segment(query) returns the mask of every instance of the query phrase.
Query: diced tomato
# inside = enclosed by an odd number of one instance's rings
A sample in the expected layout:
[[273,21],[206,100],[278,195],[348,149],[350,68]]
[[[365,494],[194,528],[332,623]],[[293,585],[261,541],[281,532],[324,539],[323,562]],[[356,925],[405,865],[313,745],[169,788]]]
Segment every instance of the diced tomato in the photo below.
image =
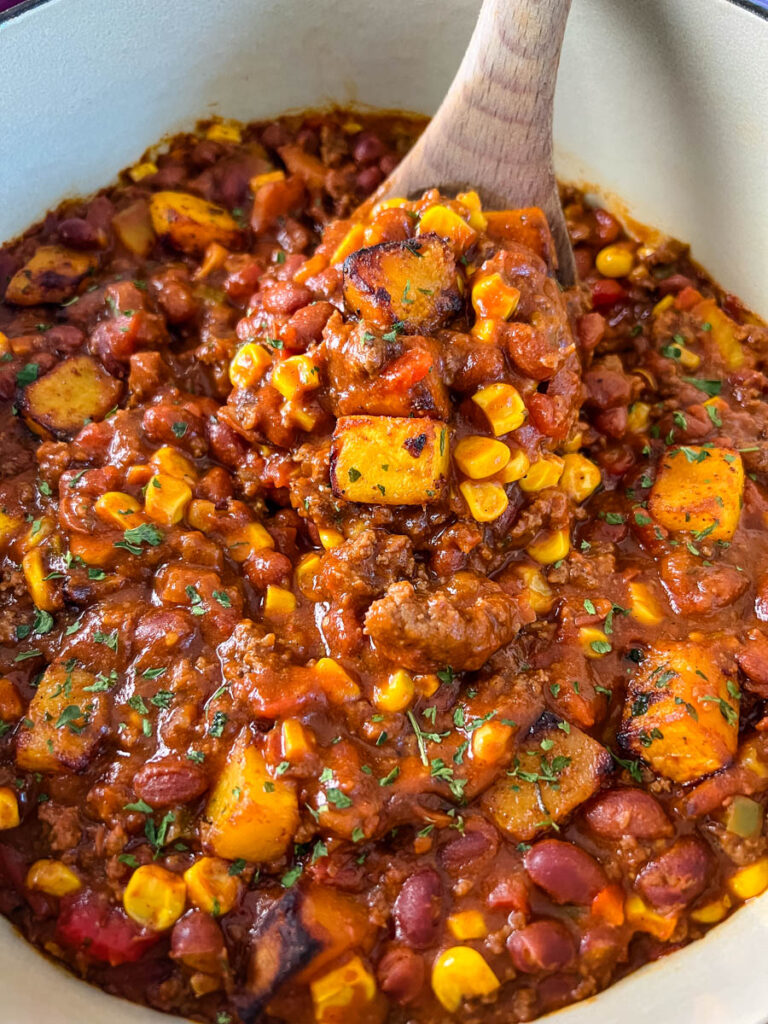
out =
[[597,307],[609,306],[628,298],[628,294],[625,288],[617,281],[613,279],[605,279],[601,278],[592,283],[592,297],[593,305]]
[[56,936],[58,941],[95,959],[114,966],[139,960],[146,951],[159,940],[160,935],[143,931],[119,908],[111,906],[106,898],[90,891],[76,895],[73,899],[63,901],[57,924]]
[[675,301],[675,307],[680,310],[689,310],[701,301],[703,297],[697,289],[689,286],[682,289],[677,295]]

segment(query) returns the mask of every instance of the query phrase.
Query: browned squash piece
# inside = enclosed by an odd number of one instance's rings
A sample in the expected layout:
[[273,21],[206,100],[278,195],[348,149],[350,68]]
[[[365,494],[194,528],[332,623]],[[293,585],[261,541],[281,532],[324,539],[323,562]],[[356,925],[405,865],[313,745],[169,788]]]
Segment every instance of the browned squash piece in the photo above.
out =
[[151,195],[150,210],[152,225],[157,235],[183,252],[194,254],[203,252],[210,243],[216,242],[227,248],[239,248],[243,240],[243,233],[237,223],[228,211],[222,207],[194,195],[175,191],[161,191]]
[[684,446],[668,449],[659,464],[657,475],[650,494],[648,508],[654,519],[668,530],[699,533],[713,541],[718,540],[729,541],[735,533],[740,518],[744,487],[744,471],[741,456],[736,450],[717,447]]
[[94,270],[97,264],[92,254],[76,251],[57,245],[45,245],[39,247],[30,259],[11,279],[5,293],[5,301],[25,306],[62,302],[73,296],[83,278]]
[[544,712],[520,747],[511,770],[484,795],[483,803],[499,827],[517,841],[527,841],[558,824],[576,808],[596,793],[612,771],[612,758],[602,745],[573,725],[567,733],[559,727],[562,720],[550,712]]
[[345,302],[351,312],[380,329],[386,329],[398,322],[408,334],[428,331],[446,322],[462,309],[462,300],[458,290],[455,258],[449,244],[435,234],[427,234],[410,240],[387,242],[354,251],[343,263],[343,285]]
[[112,227],[120,242],[132,253],[140,257],[144,257],[149,253],[156,238],[153,226],[148,202],[141,198],[113,216],[112,221]]
[[349,501],[382,505],[423,504],[436,501],[441,497],[446,483],[449,461],[448,431],[445,423],[427,418],[415,418],[379,416],[349,416],[338,418],[334,432],[331,451],[331,481],[334,494]]
[[677,783],[690,782],[727,766],[736,754],[738,735],[739,707],[735,685],[727,680],[707,645],[698,641],[663,643],[652,649],[629,684],[619,738],[621,745],[647,761],[655,771]]
[[122,383],[107,373],[99,362],[86,355],[79,355],[63,361],[46,374],[26,387],[20,404],[24,418],[33,430],[46,436],[69,437],[77,433],[87,420],[100,420],[117,402],[122,392]]
[[502,244],[512,242],[520,244],[532,250],[551,267],[553,262],[554,244],[549,226],[544,212],[537,207],[484,212],[487,223],[486,232],[491,239]]
[[62,663],[47,667],[29,707],[17,739],[16,758],[19,767],[26,770],[51,773],[76,772],[84,770],[106,731],[107,725],[105,694],[98,689],[95,676],[89,672],[75,668],[69,671]]

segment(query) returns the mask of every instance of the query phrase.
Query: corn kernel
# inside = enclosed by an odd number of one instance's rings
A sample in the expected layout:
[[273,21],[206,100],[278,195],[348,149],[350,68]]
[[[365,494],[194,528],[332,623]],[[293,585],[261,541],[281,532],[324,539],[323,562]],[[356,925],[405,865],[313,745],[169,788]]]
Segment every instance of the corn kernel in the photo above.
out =
[[483,388],[471,398],[484,412],[496,437],[514,430],[521,426],[526,419],[527,413],[523,400],[515,387],[505,383],[496,383]]
[[555,455],[548,455],[533,463],[528,471],[521,479],[519,483],[521,489],[527,493],[539,491],[557,485],[563,473],[565,464],[563,459]]
[[459,489],[469,508],[470,513],[477,522],[492,522],[499,518],[508,506],[508,498],[502,484],[495,481],[476,482],[472,481],[464,481],[459,484]]
[[498,327],[498,321],[487,318],[477,318],[471,329],[472,336],[477,338],[485,343],[490,343],[495,337]]
[[314,429],[318,421],[318,414],[314,411],[293,403],[285,402],[281,408],[281,414],[286,415],[290,415],[300,428],[308,432]]
[[26,876],[26,886],[30,889],[43,892],[50,896],[61,897],[81,889],[82,883],[78,875],[67,866],[59,861],[51,859],[41,859],[32,864]]
[[435,205],[425,211],[419,222],[417,233],[421,235],[433,232],[450,241],[458,253],[462,253],[477,239],[477,232],[472,228],[454,211],[443,205]]
[[758,896],[768,888],[768,857],[762,857],[754,863],[739,869],[728,880],[728,886],[732,894],[738,899],[743,901]]
[[313,732],[296,719],[286,719],[281,725],[281,747],[284,758],[290,762],[298,761],[304,758],[312,750],[310,738]]
[[[332,970],[310,982],[310,988],[314,1009],[316,1024],[341,1024],[347,1015],[349,1007],[359,1007],[360,1003],[370,1003],[376,995],[376,983],[374,977],[359,957],[355,955],[345,964]],[[357,1019],[356,1013],[353,1019]]]
[[590,658],[598,658],[603,656],[609,652],[611,648],[611,644],[608,637],[604,631],[598,627],[586,626],[579,629],[579,641],[585,655]]
[[0,719],[4,722],[9,722],[14,721],[21,717],[24,707],[18,692],[12,680],[7,677],[3,676],[0,679]]
[[7,336],[4,332],[0,331],[0,356],[4,356],[10,353],[10,345],[9,340]]
[[242,131],[240,126],[234,121],[217,121],[209,126],[206,132],[206,138],[213,141],[236,144],[242,142]]
[[664,614],[657,600],[648,586],[640,582],[632,581],[628,587],[630,598],[630,613],[633,618],[645,625],[656,625],[663,621]]
[[254,387],[263,376],[272,362],[271,357],[263,345],[255,342],[248,342],[238,350],[230,363],[229,370],[229,378],[233,387],[244,388]]
[[354,224],[347,232],[345,236],[332,255],[330,261],[331,265],[341,263],[352,253],[363,247],[364,242],[365,227],[361,224]]
[[415,692],[414,680],[408,671],[400,669],[390,675],[385,682],[375,687],[374,692],[374,704],[382,711],[394,713],[406,710],[412,702]]
[[264,185],[279,182],[285,180],[285,172],[281,170],[276,170],[259,174],[251,178],[249,184],[251,191],[255,193]]
[[[507,752],[509,743],[513,731],[511,727],[501,722],[489,721],[479,726],[472,734],[471,749],[473,758],[487,764],[495,764],[502,760]],[[456,935],[456,939],[463,937]],[[463,936],[467,938],[474,936]]]
[[636,930],[644,931],[663,941],[669,940],[674,932],[679,915],[661,915],[648,906],[638,894],[632,894],[626,898],[625,909],[627,921],[634,926]]
[[51,581],[46,579],[48,571],[43,562],[41,551],[36,548],[23,556],[22,567],[28,590],[33,602],[37,608],[50,612],[56,609],[55,592]]
[[630,406],[628,413],[627,422],[628,430],[633,433],[641,433],[648,429],[650,419],[651,407],[648,403],[637,401]]
[[480,198],[477,192],[471,191],[457,194],[457,201],[461,203],[470,211],[468,221],[471,227],[480,232],[484,231],[487,227],[488,223],[487,217],[483,214]]
[[510,458],[507,464],[495,477],[503,484],[517,482],[525,476],[530,467],[530,461],[525,452],[521,448],[510,452]]
[[147,515],[156,522],[169,527],[180,522],[192,498],[192,491],[188,484],[182,480],[164,473],[158,473],[150,479],[145,494],[145,510]]
[[20,822],[18,803],[16,795],[10,787],[0,787],[0,830],[6,830],[14,828],[18,826]]
[[158,169],[157,165],[151,161],[145,161],[134,165],[128,172],[130,178],[137,183],[146,177],[157,173]]
[[296,596],[290,591],[275,585],[269,584],[267,587],[263,610],[265,615],[271,617],[281,617],[292,613],[296,607]]
[[579,503],[585,501],[597,488],[601,482],[601,473],[599,467],[581,454],[566,454],[563,458],[563,471],[558,484],[574,501]]
[[686,347],[678,346],[679,350],[679,354],[677,358],[683,368],[690,371],[695,371],[700,366],[701,362],[700,356]]
[[710,902],[700,907],[693,909],[690,913],[691,919],[702,924],[713,924],[722,920],[727,914],[732,904],[731,898],[726,895],[721,898]]
[[566,557],[570,549],[570,538],[568,529],[545,532],[526,548],[527,553],[536,561],[541,564],[548,565],[559,561]]
[[330,550],[342,544],[345,538],[339,531],[331,528],[324,528],[318,527],[318,534],[322,545],[325,550]]
[[123,894],[123,905],[126,912],[131,919],[142,927],[155,931],[164,931],[172,927],[184,911],[186,900],[186,885],[183,878],[156,864],[142,865],[134,871]]
[[270,382],[284,397],[289,399],[306,391],[315,389],[320,386],[320,378],[318,370],[311,358],[305,355],[297,355],[286,358],[274,367]]
[[499,987],[499,982],[496,976],[481,954],[471,947],[456,946],[445,950],[435,961],[432,972],[431,984],[436,997],[444,1008],[450,1012],[456,1012],[464,1000],[479,996],[489,995]]
[[191,486],[197,481],[197,472],[191,461],[178,450],[170,446],[164,446],[153,453],[150,459],[150,463],[157,473],[162,473],[175,478],[183,480]]
[[231,558],[238,563],[244,561],[255,551],[267,549],[274,549],[274,540],[269,532],[261,523],[251,522],[233,531],[227,538],[228,552]]
[[205,250],[202,262],[195,272],[193,276],[195,280],[203,280],[215,271],[221,268],[230,254],[229,250],[217,242],[210,242]]
[[516,574],[523,580],[525,587],[524,592],[533,611],[537,614],[545,614],[550,611],[554,603],[554,593],[540,570],[532,566],[521,565],[515,568]]
[[488,477],[504,469],[510,458],[510,450],[504,443],[490,438],[477,435],[473,435],[460,440],[454,450],[454,458],[460,470],[467,476],[475,480]]
[[55,524],[51,517],[45,516],[40,519],[34,521],[21,542],[21,547],[22,551],[26,552],[38,547],[51,535]]
[[483,938],[489,933],[482,913],[477,910],[468,910],[450,915],[447,920],[448,928],[455,939],[462,941]]
[[661,299],[660,301],[655,304],[652,310],[652,316],[655,317],[659,315],[674,304],[675,296],[670,294]]
[[316,583],[316,578],[322,563],[321,555],[311,552],[301,558],[296,568],[295,573],[296,585],[304,596],[311,600],[317,600]]
[[99,496],[94,505],[94,511],[99,518],[121,531],[140,525],[143,521],[140,504],[135,498],[128,494],[116,491],[109,491]]
[[477,317],[484,318],[492,318],[500,320],[507,320],[514,314],[520,299],[520,292],[517,288],[506,284],[499,273],[493,273],[482,278],[472,286],[472,303]]
[[414,677],[414,684],[417,692],[421,695],[427,697],[431,697],[439,689],[441,682],[438,676],[434,673],[428,673],[424,674],[420,674]]
[[350,700],[354,700],[360,696],[360,689],[357,683],[335,659],[328,657],[318,659],[314,667],[321,686],[329,700],[333,703],[340,704]]
[[634,254],[625,246],[620,244],[607,246],[599,251],[595,261],[596,269],[603,277],[614,278],[626,277],[631,271],[634,265]]
[[571,454],[579,451],[583,443],[583,434],[581,431],[577,431],[574,435],[564,441],[561,449],[563,452]]
[[236,876],[230,875],[228,862],[220,858],[203,856],[184,872],[183,876],[190,902],[199,909],[216,917],[228,913],[237,903],[240,890],[240,884]]

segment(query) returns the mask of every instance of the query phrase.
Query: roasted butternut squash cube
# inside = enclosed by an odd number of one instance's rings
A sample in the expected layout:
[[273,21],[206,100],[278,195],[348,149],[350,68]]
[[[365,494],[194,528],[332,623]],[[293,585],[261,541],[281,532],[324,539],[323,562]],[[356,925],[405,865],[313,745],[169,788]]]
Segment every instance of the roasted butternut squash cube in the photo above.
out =
[[377,416],[349,416],[339,418],[333,436],[331,452],[331,480],[334,494],[349,501],[383,505],[424,504],[438,500],[444,492],[449,464],[449,446],[447,424],[433,419]]
[[705,536],[711,540],[731,540],[736,530],[740,515],[744,486],[744,473],[741,455],[727,448],[692,447],[670,448],[660,461],[655,482],[651,490],[648,506],[649,512],[658,523],[669,530],[690,532]]
[[499,827],[517,841],[529,841],[538,834],[557,825],[577,807],[596,793],[612,771],[612,760],[608,751],[598,742],[574,726],[566,732],[560,726],[564,724],[557,716],[547,711],[540,716],[521,745],[511,768],[483,797],[483,803]]
[[31,702],[17,738],[16,758],[19,767],[26,770],[50,773],[76,772],[84,770],[107,729],[107,717],[104,693],[94,688],[96,677],[89,672],[76,668],[68,670],[64,664],[53,664],[46,670]]
[[461,310],[463,303],[458,290],[456,261],[450,245],[435,234],[427,234],[414,239],[386,242],[358,250],[347,257],[343,265],[343,285],[345,302],[350,312],[376,327],[385,330],[397,323],[408,333],[434,329]]
[[68,249],[57,245],[45,245],[39,247],[30,259],[11,279],[5,293],[5,301],[24,306],[51,303],[59,303],[73,296],[84,277],[96,268],[96,260],[92,254]]
[[201,831],[202,839],[218,856],[232,860],[241,858],[253,862],[267,862],[281,856],[288,846],[299,823],[298,802],[293,785],[279,777],[272,780],[260,751],[252,744],[249,730],[243,730],[238,737],[209,798]]
[[628,686],[619,740],[622,746],[645,760],[656,772],[677,783],[689,782],[723,768],[731,762],[737,750],[739,712],[737,690],[720,669],[707,645],[701,642],[683,641],[664,643],[652,648]]
[[26,387],[20,404],[25,420],[36,424],[51,435],[61,438],[71,437],[80,431],[87,420],[99,420],[116,405],[122,393],[122,383],[108,373],[98,361],[86,355],[79,355],[65,360]]
[[741,339],[745,332],[735,321],[728,317],[712,298],[703,300],[693,307],[692,312],[695,316],[700,317],[702,322],[710,325],[711,336],[720,352],[726,367],[730,371],[739,369],[744,361],[744,353]]
[[120,242],[132,253],[140,257],[147,256],[156,239],[148,203],[145,199],[140,199],[117,213],[112,217],[112,227]]
[[243,234],[236,221],[226,209],[199,197],[187,193],[174,191],[161,191],[151,195],[150,210],[152,225],[157,235],[181,251],[193,254],[203,253],[210,243],[217,242],[227,248],[238,248],[242,242]]

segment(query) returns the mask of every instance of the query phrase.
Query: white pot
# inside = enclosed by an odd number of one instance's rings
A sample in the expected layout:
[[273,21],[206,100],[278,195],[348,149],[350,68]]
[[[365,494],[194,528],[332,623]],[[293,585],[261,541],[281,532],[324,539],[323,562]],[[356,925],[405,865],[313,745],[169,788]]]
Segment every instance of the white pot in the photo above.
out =
[[[41,0],[30,0],[0,24],[0,239],[15,236],[62,198],[95,190],[138,157],[145,147],[213,112],[247,120],[332,101],[433,112],[452,77],[473,24],[479,0]],[[768,317],[768,19],[726,0],[574,0],[559,79],[556,121],[558,172],[563,179],[590,185],[638,219],[691,242],[696,260],[755,310]],[[767,896],[748,905],[703,940],[635,974],[597,997],[553,1016],[559,1024],[763,1024],[768,1018],[768,978],[764,952],[768,939]],[[103,995],[41,958],[1,922],[0,1019],[8,1024],[161,1024],[169,1018]]]

